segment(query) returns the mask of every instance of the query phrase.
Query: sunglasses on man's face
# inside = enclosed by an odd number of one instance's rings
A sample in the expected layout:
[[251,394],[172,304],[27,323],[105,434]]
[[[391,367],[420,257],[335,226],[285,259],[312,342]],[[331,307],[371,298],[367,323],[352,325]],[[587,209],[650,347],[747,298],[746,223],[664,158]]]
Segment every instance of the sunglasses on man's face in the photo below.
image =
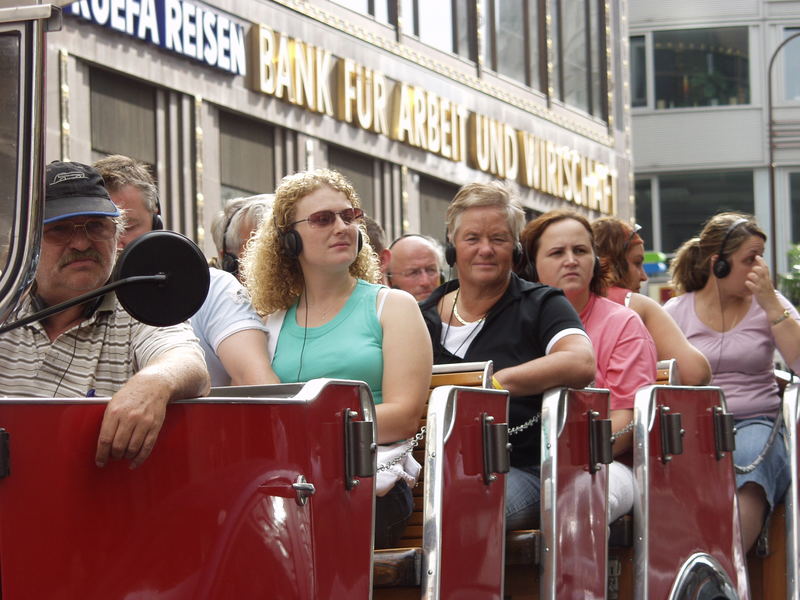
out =
[[364,214],[362,209],[358,208],[349,208],[341,211],[324,210],[312,213],[307,218],[296,221],[290,224],[290,227],[302,222],[308,222],[312,228],[324,228],[333,225],[338,215],[346,226],[357,220],[361,220]]
[[94,242],[99,242],[109,240],[114,237],[116,230],[116,224],[110,219],[101,219],[89,220],[83,223],[63,222],[57,222],[54,224],[45,226],[43,232],[44,238],[49,242],[61,245],[65,245],[71,242],[74,236],[77,231],[82,231],[87,238]]

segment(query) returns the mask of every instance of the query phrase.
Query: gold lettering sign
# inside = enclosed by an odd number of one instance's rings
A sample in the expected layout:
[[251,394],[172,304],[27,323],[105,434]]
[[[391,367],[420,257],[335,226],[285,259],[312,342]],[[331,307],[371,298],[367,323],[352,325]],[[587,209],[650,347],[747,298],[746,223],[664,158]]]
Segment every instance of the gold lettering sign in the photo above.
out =
[[333,56],[329,51],[295,40],[290,40],[287,36],[275,32],[265,25],[257,25],[250,29],[250,44],[255,68],[251,70],[250,87],[256,91],[277,97],[311,110],[332,116],[334,115],[329,83],[330,74],[333,68]]
[[520,166],[518,180],[522,185],[563,199],[576,205],[609,214],[616,213],[617,174],[604,164],[581,155],[574,150],[564,146],[558,147],[550,141],[544,140],[524,131],[517,131],[517,138],[520,149]]
[[[250,32],[251,62],[249,86],[254,90],[329,116],[374,133],[457,162],[465,160],[473,168],[500,178],[518,181],[521,185],[564,200],[578,206],[610,214],[616,213],[617,173],[607,165],[580,154],[575,150],[512,127],[508,124],[469,110],[464,106],[419,86],[388,80],[382,72],[370,69],[348,58],[335,58],[329,51],[279,33],[264,25],[254,25]],[[335,88],[335,102],[331,94]]]

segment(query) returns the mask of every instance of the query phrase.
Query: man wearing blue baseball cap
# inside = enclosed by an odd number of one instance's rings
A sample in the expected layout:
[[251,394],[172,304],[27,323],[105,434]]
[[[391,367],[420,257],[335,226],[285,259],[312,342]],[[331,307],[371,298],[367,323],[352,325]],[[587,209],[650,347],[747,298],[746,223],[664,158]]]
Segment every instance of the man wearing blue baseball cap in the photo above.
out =
[[[126,313],[112,292],[94,300],[68,309],[41,320],[0,335],[0,395],[20,397],[74,397],[111,396],[102,421],[95,459],[98,466],[104,466],[110,458],[130,460],[132,468],[140,465],[152,451],[165,415],[166,405],[171,400],[202,395],[208,391],[209,382],[202,351],[188,324],[159,328],[142,324]],[[17,317],[21,319],[38,310],[70,300],[100,287],[107,282],[112,272],[118,239],[124,228],[124,217],[111,200],[100,174],[92,167],[79,163],[55,161],[46,167],[44,223],[39,264],[31,294],[19,307]]]

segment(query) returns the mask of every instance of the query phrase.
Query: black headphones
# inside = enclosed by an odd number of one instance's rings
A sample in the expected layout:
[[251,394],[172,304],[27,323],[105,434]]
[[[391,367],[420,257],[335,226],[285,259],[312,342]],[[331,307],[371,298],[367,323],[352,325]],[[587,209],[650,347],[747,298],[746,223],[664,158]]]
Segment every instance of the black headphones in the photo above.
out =
[[156,191],[155,202],[155,211],[152,216],[151,229],[155,231],[164,229],[164,225],[160,212],[161,214],[160,200]]
[[[283,231],[279,230],[279,243],[282,254],[287,257],[294,259],[298,258],[302,251],[303,245],[301,236],[294,228]],[[357,227],[357,255],[361,252],[364,242],[361,229]],[[224,257],[223,262],[224,265]]]
[[717,260],[714,264],[712,269],[714,274],[717,279],[721,279],[727,277],[730,273],[731,269],[731,265],[727,260],[725,256],[725,246],[729,237],[737,227],[748,222],[748,220],[744,218],[739,218],[728,227],[720,247]]
[[238,212],[237,209],[226,221],[222,237],[222,249],[221,268],[225,271],[234,274],[238,273],[239,267],[239,256],[228,251],[226,247],[226,237],[233,218]]
[[[456,248],[449,239],[448,236],[445,248],[445,260],[451,269],[456,263]],[[525,255],[521,242],[517,241],[514,246],[512,253],[512,263],[515,268],[518,264],[519,265]]]

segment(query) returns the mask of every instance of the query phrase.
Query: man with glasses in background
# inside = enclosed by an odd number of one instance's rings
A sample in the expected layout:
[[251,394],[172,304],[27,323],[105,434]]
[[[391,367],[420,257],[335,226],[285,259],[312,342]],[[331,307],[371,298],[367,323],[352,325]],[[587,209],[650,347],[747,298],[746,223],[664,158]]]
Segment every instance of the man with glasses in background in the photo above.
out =
[[[206,300],[189,322],[202,347],[212,386],[249,385],[277,383],[278,379],[270,369],[267,351],[266,327],[253,309],[245,289],[237,279],[239,268],[238,263],[242,249],[241,242],[225,246],[225,239],[234,232],[240,233],[241,220],[235,217],[250,213],[263,215],[268,209],[263,205],[267,195],[237,200],[230,217],[213,231],[220,231],[223,250],[220,263],[221,269],[210,268],[210,283]],[[125,212],[126,219],[131,215],[135,223],[126,222],[126,229],[119,242],[121,248],[150,231],[163,228],[160,215],[157,186],[148,166],[138,160],[122,155],[112,155],[97,161],[94,166],[102,177],[114,203]]]
[[401,289],[412,294],[418,302],[423,302],[442,282],[443,274],[444,254],[441,245],[433,238],[418,234],[406,234],[393,241],[389,248],[391,252],[387,273],[387,278],[391,287]]
[[[200,345],[187,324],[158,328],[141,324],[123,310],[114,293],[110,293],[0,335],[0,395],[16,397],[78,397],[111,396],[101,426],[94,460],[100,468],[111,459],[129,459],[132,467],[138,466],[150,455],[164,419],[167,402],[202,395],[209,390],[209,379]],[[44,222],[40,259],[33,288],[10,321],[21,319],[39,310],[70,300],[99,288],[109,280],[114,264],[117,245],[124,228],[124,218],[111,200],[99,173],[91,167],[78,163],[55,161],[46,167]]]

